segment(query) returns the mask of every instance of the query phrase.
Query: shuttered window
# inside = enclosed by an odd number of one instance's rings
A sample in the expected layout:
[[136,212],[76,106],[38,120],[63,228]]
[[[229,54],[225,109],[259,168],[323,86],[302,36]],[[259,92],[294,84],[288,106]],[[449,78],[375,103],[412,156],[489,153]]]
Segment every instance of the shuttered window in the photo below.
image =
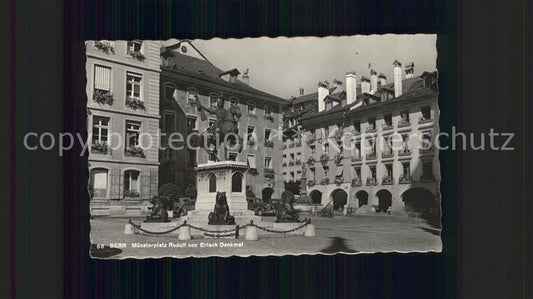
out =
[[111,68],[109,67],[99,65],[95,65],[94,68],[94,89],[102,90],[107,91],[111,91]]

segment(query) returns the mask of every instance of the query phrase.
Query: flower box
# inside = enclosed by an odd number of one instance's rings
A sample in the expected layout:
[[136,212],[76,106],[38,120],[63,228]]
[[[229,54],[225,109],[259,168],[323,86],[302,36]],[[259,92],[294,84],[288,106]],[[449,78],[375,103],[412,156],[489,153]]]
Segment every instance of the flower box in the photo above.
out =
[[110,153],[110,149],[106,142],[94,141],[91,146],[91,152],[93,153],[102,154],[106,155],[106,154]]
[[371,154],[367,154],[366,157],[367,160],[372,160],[377,158],[377,157],[376,153],[369,153]]
[[145,156],[144,152],[142,148],[138,146],[132,146],[125,149],[125,155],[128,156],[138,157],[145,158]]
[[301,165],[302,161],[301,163],[301,160],[296,160],[295,164],[297,165]]
[[295,164],[295,162],[293,161],[291,161],[287,164],[290,166],[294,166]]
[[139,52],[132,51],[128,53],[131,57],[135,59],[140,61],[144,61],[145,60],[145,56],[140,52]]
[[252,175],[258,175],[258,172],[256,168],[248,168],[247,172]]
[[247,142],[247,145],[252,146],[256,145],[255,144],[255,139],[253,138],[249,138]]
[[325,185],[329,184],[329,178],[325,177],[327,178],[323,178],[321,181],[321,185]]
[[398,154],[399,156],[403,156],[411,154],[411,150],[408,148],[403,148],[399,150],[398,149]]
[[341,176],[337,176],[335,179],[335,181],[334,181],[337,186],[342,185],[340,184],[344,183],[344,181],[342,177]]
[[126,97],[126,106],[134,110],[140,109],[142,110],[146,110],[145,107],[144,102],[138,99],[136,99],[128,97],[127,99]]
[[269,120],[273,122],[274,120],[274,118],[272,114],[265,114],[264,117],[266,120]]
[[95,89],[93,93],[93,100],[99,104],[107,104],[111,106],[112,105],[114,100],[114,96],[112,92],[98,89]]
[[115,54],[114,49],[114,48],[109,42],[95,41],[95,45],[94,43],[95,48],[105,53],[106,54],[111,54],[109,53]]
[[392,178],[388,176],[384,176],[382,180],[382,185],[389,185],[393,183]]
[[411,181],[410,177],[402,174],[399,178],[399,183],[410,183]]
[[327,154],[322,154],[320,157],[320,161],[324,164],[328,162],[329,158],[329,155]]
[[338,153],[339,154],[336,154],[334,158],[335,162],[336,165],[342,164],[341,163],[343,159],[344,158],[342,154]]
[[314,186],[315,185],[315,181],[314,179],[311,179],[307,180],[307,186],[310,187]]
[[371,177],[369,177],[368,179],[367,177],[366,185],[369,186],[373,186],[377,185],[376,179]]
[[315,163],[315,159],[314,156],[310,156],[307,161],[307,163],[310,167],[311,166]]
[[351,182],[351,186],[353,187],[357,187],[362,185],[360,178],[353,178]]
[[124,190],[124,194],[123,192],[125,198],[136,198],[140,196],[139,192],[135,190]]
[[273,148],[274,146],[274,141],[270,140],[265,140],[264,142],[264,146],[266,147]]

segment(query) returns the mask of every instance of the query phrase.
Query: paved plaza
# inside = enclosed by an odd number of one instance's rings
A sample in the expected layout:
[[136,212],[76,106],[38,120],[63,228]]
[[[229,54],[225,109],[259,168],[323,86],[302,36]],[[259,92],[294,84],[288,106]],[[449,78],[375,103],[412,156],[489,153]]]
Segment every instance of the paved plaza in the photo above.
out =
[[[119,259],[131,257],[135,258],[164,257],[170,256],[182,258],[194,256],[196,257],[219,256],[225,257],[235,255],[241,256],[290,255],[323,253],[330,254],[341,252],[350,253],[379,252],[406,252],[441,251],[440,231],[426,223],[424,219],[383,215],[369,216],[351,215],[332,218],[311,217],[311,221],[315,226],[316,236],[311,238],[302,236],[281,234],[271,235],[260,235],[259,241],[249,241],[244,239],[244,229],[239,238],[198,239],[194,238],[187,241],[179,241],[176,235],[160,235],[156,236],[139,234],[131,235],[124,235],[124,226],[128,220],[123,218],[99,218],[91,220],[91,243],[103,246],[119,247],[122,251],[110,257]],[[133,219],[134,223],[140,224],[143,219]]]

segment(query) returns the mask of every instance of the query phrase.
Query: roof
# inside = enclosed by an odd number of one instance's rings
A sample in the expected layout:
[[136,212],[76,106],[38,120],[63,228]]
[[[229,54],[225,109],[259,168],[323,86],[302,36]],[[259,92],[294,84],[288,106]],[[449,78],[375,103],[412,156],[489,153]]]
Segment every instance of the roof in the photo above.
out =
[[[381,93],[393,91],[394,87],[393,82],[379,87],[375,94],[372,95],[368,94],[362,94],[359,87],[357,91],[357,98],[356,102],[343,106],[337,105],[328,110],[326,110],[319,112],[316,111],[305,116],[302,120],[321,118],[322,116],[339,113],[342,113],[346,111],[352,111],[359,110],[360,107],[364,107],[366,106],[361,106],[352,110],[350,108],[360,102],[366,97],[379,98]],[[430,88],[425,86],[423,76],[430,73],[424,71],[423,75],[402,80],[402,90],[403,92],[401,96],[392,100],[394,102],[427,93]],[[379,101],[375,103],[367,106],[372,106],[375,104],[381,104],[386,102]]]
[[164,47],[163,46],[160,53],[165,57],[170,57],[170,61],[167,67],[162,66],[162,69],[183,74],[192,77],[239,90],[270,98],[278,101],[282,104],[288,102],[284,99],[252,87],[245,83],[237,79],[234,84],[229,82],[219,76],[232,72],[232,74],[239,70],[235,69],[225,72],[216,67],[216,66],[207,60],[204,60],[190,56],[181,54]]

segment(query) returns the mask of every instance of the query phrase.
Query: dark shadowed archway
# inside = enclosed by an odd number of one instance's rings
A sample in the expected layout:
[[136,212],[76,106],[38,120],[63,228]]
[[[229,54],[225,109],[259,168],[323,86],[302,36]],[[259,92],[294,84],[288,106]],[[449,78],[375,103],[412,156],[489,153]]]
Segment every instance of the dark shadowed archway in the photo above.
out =
[[435,200],[433,193],[426,189],[422,188],[412,188],[402,193],[402,199],[405,205],[406,212],[407,211],[421,213],[425,213],[429,211],[433,207]]
[[313,204],[321,204],[322,197],[322,193],[321,192],[317,190],[312,190],[309,195],[311,199]]
[[342,210],[345,205],[346,205],[348,196],[346,192],[344,190],[340,189],[337,189],[332,192],[331,197],[333,201],[333,208],[336,210]]
[[387,212],[388,208],[392,205],[392,195],[389,191],[385,190],[381,190],[376,193],[376,195],[378,198],[378,207],[375,212]]
[[365,205],[368,205],[368,194],[366,191],[360,190],[362,191],[358,191],[355,196],[356,198],[358,203],[358,207],[361,207]]

